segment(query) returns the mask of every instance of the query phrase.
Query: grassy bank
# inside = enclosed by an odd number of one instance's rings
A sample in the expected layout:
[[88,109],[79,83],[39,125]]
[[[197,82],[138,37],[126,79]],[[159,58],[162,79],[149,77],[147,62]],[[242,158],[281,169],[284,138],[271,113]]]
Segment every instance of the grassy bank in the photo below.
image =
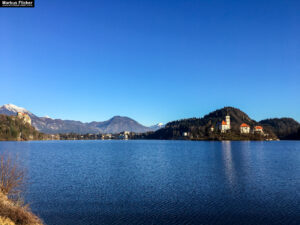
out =
[[1,193],[0,194],[0,225],[39,225],[43,224],[41,220],[35,215],[32,213],[27,205],[18,204],[18,202],[11,200],[5,195]]

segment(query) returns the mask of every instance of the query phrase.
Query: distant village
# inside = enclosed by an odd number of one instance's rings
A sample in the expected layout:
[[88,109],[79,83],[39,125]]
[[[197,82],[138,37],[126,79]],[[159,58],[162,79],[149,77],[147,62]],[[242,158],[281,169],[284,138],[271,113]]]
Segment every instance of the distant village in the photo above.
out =
[[109,133],[105,134],[77,134],[73,133],[61,134],[54,134],[50,135],[52,140],[122,140],[135,139],[136,135],[136,133],[128,131],[124,131],[119,133],[113,134]]

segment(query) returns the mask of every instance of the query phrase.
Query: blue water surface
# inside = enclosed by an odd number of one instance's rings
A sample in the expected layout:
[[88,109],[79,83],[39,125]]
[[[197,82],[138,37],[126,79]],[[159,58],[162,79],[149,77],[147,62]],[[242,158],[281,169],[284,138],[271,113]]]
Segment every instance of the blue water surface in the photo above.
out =
[[49,225],[134,224],[138,225],[147,224],[235,224],[239,225],[244,224],[254,225],[283,224],[296,225],[300,224],[300,142],[288,141],[266,142],[232,142],[150,141],[103,141],[43,141],[21,142],[0,142],[0,152],[7,152],[13,155],[18,155],[28,172],[28,182],[25,199],[30,205],[34,213],[38,215]]

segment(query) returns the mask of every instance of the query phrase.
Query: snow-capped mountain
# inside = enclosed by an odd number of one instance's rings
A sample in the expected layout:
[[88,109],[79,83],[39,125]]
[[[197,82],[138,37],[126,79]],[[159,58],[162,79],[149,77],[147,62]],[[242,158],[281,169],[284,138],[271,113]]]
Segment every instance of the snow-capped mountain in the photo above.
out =
[[28,114],[33,114],[31,113],[27,110],[24,108],[17,106],[13,104],[6,104],[0,107],[0,114],[13,115],[17,114],[17,112],[27,113]]
[[0,114],[15,115],[19,112],[27,113],[31,118],[32,124],[35,128],[41,132],[46,133],[52,134],[61,133],[82,133],[80,134],[89,133],[118,133],[123,131],[140,132],[144,132],[153,130],[152,128],[144,126],[140,124],[136,121],[130,118],[118,116],[114,117],[109,120],[101,122],[96,122],[84,123],[80,121],[69,120],[53,119],[47,116],[39,117],[32,113],[26,109],[12,104],[7,104],[0,107]]
[[154,131],[158,130],[164,127],[165,125],[162,123],[158,123],[158,124],[151,126],[150,127],[151,130]]

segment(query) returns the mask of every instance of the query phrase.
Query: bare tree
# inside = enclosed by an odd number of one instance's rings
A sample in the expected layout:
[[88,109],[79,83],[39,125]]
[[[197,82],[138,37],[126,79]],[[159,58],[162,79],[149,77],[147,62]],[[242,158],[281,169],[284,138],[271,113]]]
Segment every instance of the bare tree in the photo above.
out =
[[0,154],[0,191],[4,194],[10,196],[18,196],[22,191],[22,187],[24,186],[25,178],[25,171],[24,169],[15,157],[14,160],[10,155],[6,155],[2,154],[1,156]]

